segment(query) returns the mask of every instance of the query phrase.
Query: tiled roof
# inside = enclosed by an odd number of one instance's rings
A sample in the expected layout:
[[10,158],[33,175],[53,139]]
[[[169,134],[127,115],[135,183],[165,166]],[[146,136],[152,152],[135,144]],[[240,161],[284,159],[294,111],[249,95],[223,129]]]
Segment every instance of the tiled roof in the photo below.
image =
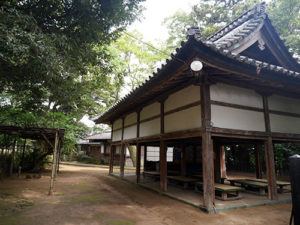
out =
[[156,84],[165,70],[175,61],[181,60],[177,57],[191,39],[196,40],[199,44],[204,45],[215,52],[240,63],[253,66],[257,68],[257,72],[259,75],[260,70],[263,69],[281,74],[294,79],[300,79],[300,73],[295,71],[290,70],[283,67],[264,62],[245,56],[233,53],[228,49],[235,44],[239,42],[264,23],[264,20],[268,17],[265,12],[264,3],[261,3],[252,8],[225,27],[207,39],[204,39],[201,35],[199,28],[195,27],[188,28],[188,32],[187,41],[181,43],[181,48],[176,48],[176,54],[171,54],[171,58],[166,60],[166,63],[161,65],[161,68],[158,68],[156,73],[151,76],[140,85],[133,90],[123,98],[117,102],[109,109],[103,113],[95,117],[94,121],[98,122],[107,119],[110,115],[122,106],[127,104],[146,90]]

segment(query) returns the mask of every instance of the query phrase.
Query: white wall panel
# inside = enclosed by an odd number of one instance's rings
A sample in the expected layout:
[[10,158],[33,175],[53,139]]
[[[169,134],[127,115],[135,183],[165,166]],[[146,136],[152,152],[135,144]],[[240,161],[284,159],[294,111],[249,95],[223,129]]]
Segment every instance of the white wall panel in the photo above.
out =
[[146,122],[140,123],[140,137],[149,136],[157,134],[160,134],[160,118],[156,118],[158,119],[151,120]]
[[292,98],[285,97],[283,96],[273,95],[268,98],[269,108],[270,110],[274,110],[279,111],[296,113],[300,114],[300,100]]
[[117,119],[119,120],[115,120],[113,124],[113,128],[114,130],[122,128],[122,119]]
[[271,130],[272,132],[289,133],[300,134],[300,118],[287,116],[272,114],[270,114],[270,122]]
[[136,138],[137,136],[137,125],[132,125],[134,126],[126,127],[124,130],[124,140],[129,139]]
[[149,118],[160,114],[160,103],[158,102],[156,102],[154,103],[144,107],[141,111],[140,114],[140,118],[141,120]]
[[265,131],[265,127],[264,116],[263,112],[259,112],[239,109],[221,106],[216,105],[212,105],[211,107],[212,119],[213,126],[216,127],[234,129],[246,130],[257,131]]
[[165,116],[165,132],[171,132],[196,128],[202,127],[201,126],[201,110],[200,106],[196,106],[191,108],[190,108],[174,113]]
[[113,134],[112,141],[117,141],[121,140],[122,134],[122,130],[116,130],[118,131],[113,131]]
[[263,108],[263,103],[261,95],[257,94],[254,90],[242,88],[225,84],[221,83],[218,83],[210,86],[210,92],[211,100],[229,103],[247,106],[257,107],[259,108]]
[[200,101],[200,86],[196,86],[192,85],[170,95],[164,104],[165,106],[165,112],[169,111],[173,109],[199,101]]
[[124,126],[132,125],[133,124],[137,122],[137,113],[135,112],[133,113],[132,113],[128,115],[125,117]]

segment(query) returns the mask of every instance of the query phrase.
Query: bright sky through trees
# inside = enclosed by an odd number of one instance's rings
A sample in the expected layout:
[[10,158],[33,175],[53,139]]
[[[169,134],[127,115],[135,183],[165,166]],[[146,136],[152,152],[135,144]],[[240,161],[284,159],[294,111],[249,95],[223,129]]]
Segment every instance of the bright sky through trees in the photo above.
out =
[[181,10],[188,12],[190,12],[192,6],[199,2],[198,0],[147,0],[142,4],[145,8],[143,13],[144,17],[141,21],[137,21],[131,25],[129,30],[137,29],[139,32],[143,34],[145,40],[149,41],[153,41],[157,39],[165,40],[168,35],[166,27],[162,26],[162,21],[163,23],[164,18],[168,17],[174,14],[176,11]]

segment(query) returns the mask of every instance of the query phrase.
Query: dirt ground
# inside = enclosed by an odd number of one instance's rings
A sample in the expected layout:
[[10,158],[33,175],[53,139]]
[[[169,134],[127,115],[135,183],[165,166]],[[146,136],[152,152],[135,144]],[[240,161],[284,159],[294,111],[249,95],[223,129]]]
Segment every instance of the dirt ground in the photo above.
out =
[[19,224],[29,225],[42,224],[68,225],[75,224],[87,224],[92,225],[96,224],[119,225],[174,224],[182,225],[203,224],[220,224],[224,225],[237,224],[284,224],[288,224],[291,210],[291,204],[280,204],[272,206],[263,206],[222,212],[217,214],[209,215],[193,207],[137,186],[107,175],[107,169],[102,168],[61,165],[61,171],[56,180],[54,196],[47,196],[50,181],[49,177],[51,173],[44,173],[41,178],[24,179],[26,177],[18,178],[16,177],[0,181],[0,224],[10,225]]

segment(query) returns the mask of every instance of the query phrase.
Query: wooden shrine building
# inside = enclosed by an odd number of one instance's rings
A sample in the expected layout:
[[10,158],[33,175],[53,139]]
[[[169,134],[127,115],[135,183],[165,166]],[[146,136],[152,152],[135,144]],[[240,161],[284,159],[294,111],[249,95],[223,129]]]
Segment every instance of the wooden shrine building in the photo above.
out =
[[[187,41],[183,42],[174,55],[146,81],[101,115],[95,119],[96,123],[104,123],[112,125],[112,149],[110,153],[111,162],[110,173],[112,170],[114,149],[119,148],[123,156],[125,145],[137,145],[137,183],[140,179],[140,166],[141,146],[159,146],[159,166],[161,191],[167,191],[167,147],[174,146],[182,149],[182,157],[189,152],[185,147],[189,142],[198,143],[197,151],[201,156],[201,168],[203,179],[203,204],[207,211],[211,211],[214,203],[214,183],[220,176],[220,165],[214,161],[214,155],[222,156],[222,146],[226,143],[233,143],[246,142],[265,146],[265,159],[267,171],[268,187],[268,197],[273,200],[278,199],[274,159],[273,143],[290,142],[300,142],[300,66],[288,50],[272,25],[265,10],[264,3],[257,5],[236,19],[228,25],[207,39],[203,38],[198,28],[194,27],[188,29]],[[124,160],[121,160],[120,175],[124,176]]]

